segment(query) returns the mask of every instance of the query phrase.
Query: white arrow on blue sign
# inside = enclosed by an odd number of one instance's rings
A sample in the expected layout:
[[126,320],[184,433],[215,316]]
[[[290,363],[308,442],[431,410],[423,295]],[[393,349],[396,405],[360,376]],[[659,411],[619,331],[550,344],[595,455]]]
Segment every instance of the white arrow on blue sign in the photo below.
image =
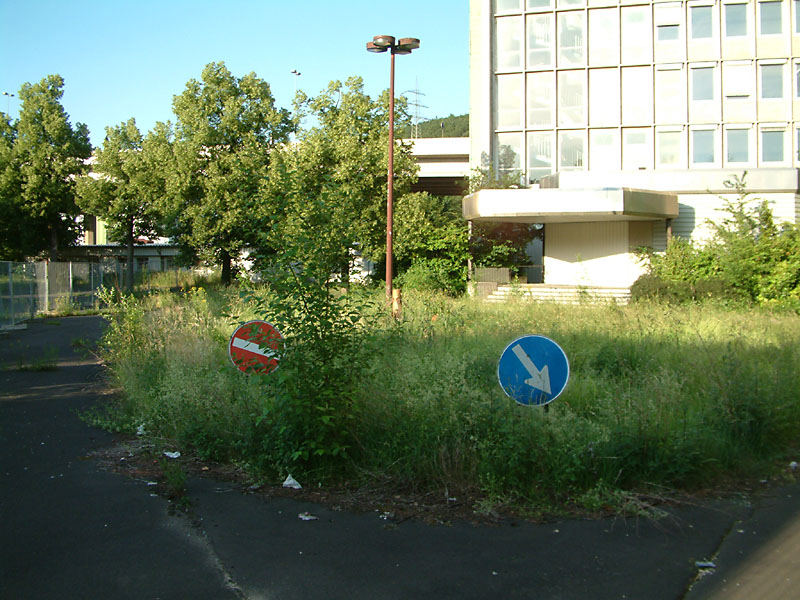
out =
[[498,366],[498,380],[504,392],[518,403],[525,405],[546,405],[560,395],[566,386],[569,376],[569,365],[567,357],[562,348],[555,342],[541,335],[528,335],[517,339],[507,346],[501,356]]

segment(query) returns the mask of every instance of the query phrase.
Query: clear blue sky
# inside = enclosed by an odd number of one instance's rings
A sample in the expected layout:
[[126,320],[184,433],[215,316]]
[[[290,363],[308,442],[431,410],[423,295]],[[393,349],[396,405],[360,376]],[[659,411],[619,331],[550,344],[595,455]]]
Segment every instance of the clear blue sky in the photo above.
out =
[[[49,74],[59,73],[65,80],[63,103],[72,123],[87,123],[94,144],[101,144],[106,128],[134,117],[143,133],[151,129],[157,121],[174,120],[171,107],[173,95],[181,92],[189,78],[199,79],[203,67],[211,61],[224,61],[235,76],[253,72],[270,84],[279,106],[290,108],[296,87],[313,96],[334,80],[361,75],[368,93],[374,96],[389,85],[389,55],[367,53],[364,44],[378,34],[421,38],[421,48],[410,55],[397,57],[396,93],[417,88],[422,91],[420,117],[429,118],[468,113],[468,69],[469,63],[468,0],[397,0],[393,3],[368,0],[129,0],[0,0],[0,90],[16,94],[23,82],[37,82]],[[18,98],[0,97],[0,109],[16,119],[19,107]],[[293,68],[302,73],[299,77],[291,74]]]

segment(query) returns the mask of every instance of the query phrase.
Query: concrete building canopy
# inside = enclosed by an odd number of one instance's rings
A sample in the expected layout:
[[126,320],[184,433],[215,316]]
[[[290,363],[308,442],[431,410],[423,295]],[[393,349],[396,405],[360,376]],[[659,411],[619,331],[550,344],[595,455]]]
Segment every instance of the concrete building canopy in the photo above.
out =
[[607,188],[603,189],[552,189],[482,190],[464,198],[462,206],[464,219],[482,221],[534,223],[570,223],[604,221],[648,221],[678,217],[678,202],[676,194],[623,188]]

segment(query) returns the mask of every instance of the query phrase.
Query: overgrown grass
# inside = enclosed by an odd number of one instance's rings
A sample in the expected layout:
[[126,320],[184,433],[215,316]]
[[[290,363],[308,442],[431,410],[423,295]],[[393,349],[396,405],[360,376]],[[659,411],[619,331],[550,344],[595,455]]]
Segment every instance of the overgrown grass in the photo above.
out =
[[[658,305],[614,306],[567,306],[518,302],[498,306],[434,295],[406,295],[403,320],[366,319],[360,330],[364,351],[355,356],[339,356],[348,367],[347,402],[323,405],[345,407],[346,414],[320,415],[321,423],[336,423],[338,451],[301,452],[314,434],[297,416],[315,414],[316,399],[291,396],[286,389],[308,390],[294,382],[291,365],[265,377],[241,374],[227,358],[227,343],[236,323],[257,315],[233,293],[207,292],[199,287],[182,296],[155,296],[144,302],[126,298],[118,304],[103,347],[124,395],[104,418],[107,426],[134,431],[142,425],[149,434],[168,438],[211,459],[239,462],[259,475],[279,479],[289,473],[313,481],[344,480],[422,490],[469,491],[530,506],[580,505],[589,508],[621,503],[628,492],[650,489],[694,489],[726,479],[764,473],[773,460],[796,448],[800,432],[800,319],[796,315],[692,305],[674,309]],[[570,359],[571,378],[566,390],[547,410],[516,405],[503,394],[495,376],[501,350],[517,337],[532,332],[556,339]],[[301,403],[313,412],[296,412]]]

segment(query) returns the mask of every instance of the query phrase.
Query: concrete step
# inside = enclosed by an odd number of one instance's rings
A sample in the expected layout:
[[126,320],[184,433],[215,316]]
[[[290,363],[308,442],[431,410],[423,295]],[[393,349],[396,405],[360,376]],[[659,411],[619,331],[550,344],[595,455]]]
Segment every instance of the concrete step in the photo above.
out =
[[630,288],[556,285],[538,284],[510,284],[500,286],[485,299],[489,302],[505,302],[513,299],[570,304],[579,304],[583,303],[596,304],[612,302],[619,304],[627,304],[630,299]]

